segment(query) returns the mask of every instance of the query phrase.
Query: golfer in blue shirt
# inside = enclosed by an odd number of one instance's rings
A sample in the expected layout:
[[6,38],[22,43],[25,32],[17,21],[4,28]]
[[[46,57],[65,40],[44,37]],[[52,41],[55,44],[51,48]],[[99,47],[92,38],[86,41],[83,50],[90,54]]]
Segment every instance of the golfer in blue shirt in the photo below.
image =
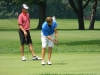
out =
[[58,33],[56,27],[57,29],[57,24],[55,18],[56,17],[47,17],[45,21],[42,26],[41,34],[42,48],[42,63],[40,64],[45,65],[44,59],[45,55],[46,45],[48,45],[48,60],[47,64],[50,65],[52,64],[50,61],[51,56],[52,52],[52,48],[54,45],[55,43],[57,46],[58,42],[57,41]]

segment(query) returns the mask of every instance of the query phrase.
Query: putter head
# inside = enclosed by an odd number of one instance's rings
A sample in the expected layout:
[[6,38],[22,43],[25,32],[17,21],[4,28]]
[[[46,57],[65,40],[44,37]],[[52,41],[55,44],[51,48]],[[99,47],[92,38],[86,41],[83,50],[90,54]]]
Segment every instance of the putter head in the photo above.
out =
[[58,44],[56,44],[57,46],[58,48]]

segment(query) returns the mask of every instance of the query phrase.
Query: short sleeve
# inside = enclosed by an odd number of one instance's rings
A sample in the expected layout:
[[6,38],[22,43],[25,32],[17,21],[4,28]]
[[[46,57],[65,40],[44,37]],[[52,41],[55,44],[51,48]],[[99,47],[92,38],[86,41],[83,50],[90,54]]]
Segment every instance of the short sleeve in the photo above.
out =
[[54,28],[58,27],[57,26],[57,23],[55,21],[54,23]]
[[18,18],[18,25],[22,25],[22,18],[21,13]]

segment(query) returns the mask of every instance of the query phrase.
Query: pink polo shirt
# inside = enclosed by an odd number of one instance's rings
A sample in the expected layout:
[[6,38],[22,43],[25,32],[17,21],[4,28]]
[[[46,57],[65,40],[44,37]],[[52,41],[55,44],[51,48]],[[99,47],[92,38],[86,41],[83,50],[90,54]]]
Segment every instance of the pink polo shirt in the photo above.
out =
[[18,20],[18,25],[22,25],[22,26],[25,30],[29,30],[30,28],[30,18],[28,13],[26,14],[23,12],[19,15]]

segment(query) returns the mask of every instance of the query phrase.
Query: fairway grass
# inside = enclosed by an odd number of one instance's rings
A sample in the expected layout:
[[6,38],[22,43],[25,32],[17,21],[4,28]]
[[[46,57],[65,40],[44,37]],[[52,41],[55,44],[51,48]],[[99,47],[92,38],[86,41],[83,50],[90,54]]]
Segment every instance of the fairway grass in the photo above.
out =
[[[1,19],[0,22],[0,75],[100,75],[100,22],[98,21],[95,22],[95,29],[97,30],[88,30],[89,24],[89,20],[85,20],[85,26],[86,30],[78,30],[78,27],[77,20],[71,19],[57,19],[58,27],[58,34],[59,32],[58,39],[58,46],[61,53],[61,57],[60,55],[56,45],[54,45],[52,55],[51,61],[53,65],[47,65],[43,66],[41,65],[41,61],[33,61],[32,58],[31,54],[29,51],[28,47],[25,45],[25,56],[27,59],[27,51],[28,53],[29,61],[21,61],[21,54],[19,48],[20,44],[18,30],[17,31],[18,26],[17,23],[17,19]],[[30,33],[32,38],[34,50],[36,55],[40,57],[41,57],[41,30],[36,30],[36,28],[38,24],[38,19],[31,19],[31,28]],[[47,54],[48,50],[46,50],[45,62],[47,63]],[[63,62],[60,61],[63,59]]]
[[[59,74],[64,75],[64,74],[69,75],[100,75],[100,54],[96,53],[83,53],[85,54],[79,53],[64,53],[62,54],[63,58],[63,62],[61,62],[61,58],[59,54],[57,53],[53,53],[51,61],[52,61],[52,65],[47,65],[43,66],[41,65],[41,61],[39,60],[40,61],[36,61],[32,60],[32,58],[30,54],[28,54],[29,58],[29,62],[28,60],[26,61],[21,61],[20,57],[22,57],[18,54],[1,54],[0,57],[0,75],[48,75],[46,74],[51,75],[58,75],[56,74],[61,75]],[[46,53],[45,62],[47,62],[47,55]],[[40,54],[36,54],[39,55],[40,57]],[[27,59],[27,56],[26,57]]]
[[[76,19],[57,19],[58,28],[57,26],[57,28],[61,30],[73,30],[73,29],[77,30],[79,26],[78,25],[78,20]],[[13,30],[18,28],[18,26],[17,19],[0,19],[0,30]],[[31,19],[30,22],[30,28],[32,29],[36,29],[38,25],[38,21],[39,23],[38,19]],[[84,26],[86,30],[89,29],[90,21],[91,20],[84,20]],[[95,21],[94,28],[95,29],[100,30],[100,21]]]
[[[59,29],[58,33],[59,31],[58,43],[62,53],[71,52],[99,52],[100,54],[100,31],[96,30],[92,31],[87,30],[83,31],[76,30],[66,31],[60,31]],[[17,30],[15,31],[0,31],[0,35],[3,35],[1,36],[0,37],[0,54],[11,53],[20,53],[19,47],[20,45],[18,32]],[[31,30],[31,36],[33,41],[34,49],[36,53],[40,53],[41,51],[41,40],[40,31],[35,30]],[[57,52],[57,48],[58,47],[54,46],[53,51],[54,52],[56,53]],[[25,46],[25,52],[27,52],[28,48],[29,47]]]

